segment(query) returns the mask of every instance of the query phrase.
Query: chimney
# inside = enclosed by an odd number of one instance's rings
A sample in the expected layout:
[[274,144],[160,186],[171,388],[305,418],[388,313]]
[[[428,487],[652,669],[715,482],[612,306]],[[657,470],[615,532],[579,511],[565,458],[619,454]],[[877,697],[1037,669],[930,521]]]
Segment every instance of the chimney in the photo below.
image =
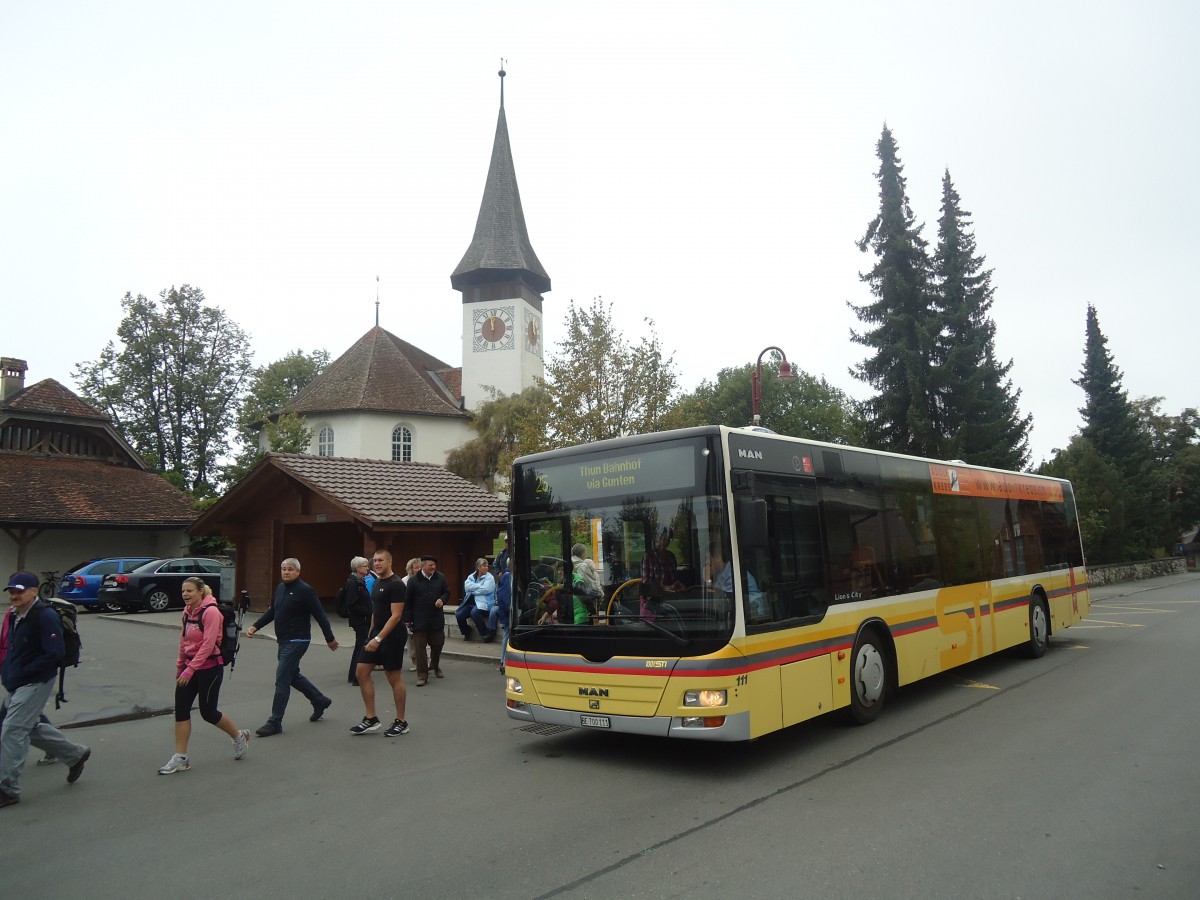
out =
[[28,367],[25,360],[3,357],[0,360],[0,369],[2,373],[0,377],[0,402],[6,401],[13,395],[24,388],[25,373]]

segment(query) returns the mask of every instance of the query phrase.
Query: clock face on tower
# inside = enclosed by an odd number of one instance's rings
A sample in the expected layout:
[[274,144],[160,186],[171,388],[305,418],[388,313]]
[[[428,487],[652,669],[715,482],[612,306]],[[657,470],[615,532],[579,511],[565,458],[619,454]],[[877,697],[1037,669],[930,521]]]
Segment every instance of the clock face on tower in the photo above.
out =
[[524,347],[526,351],[540,358],[542,354],[542,338],[540,317],[533,313],[526,311],[525,322]]
[[473,317],[473,348],[475,352],[509,349],[515,345],[514,311],[512,307],[493,307],[475,310]]

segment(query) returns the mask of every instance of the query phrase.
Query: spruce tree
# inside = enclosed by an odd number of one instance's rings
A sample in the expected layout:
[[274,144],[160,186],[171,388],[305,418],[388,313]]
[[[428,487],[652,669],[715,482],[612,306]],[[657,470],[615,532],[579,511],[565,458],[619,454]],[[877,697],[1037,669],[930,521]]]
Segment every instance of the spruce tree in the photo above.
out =
[[948,170],[942,181],[942,203],[937,246],[933,259],[933,296],[942,327],[936,338],[933,352],[937,426],[943,440],[942,449],[946,457],[998,468],[1021,469],[1029,463],[1028,433],[1032,416],[1021,416],[1018,406],[1019,394],[1008,375],[1013,362],[1000,363],[995,354],[995,325],[990,316],[994,291],[991,282],[992,270],[984,268],[985,257],[978,255],[969,212],[963,209]]
[[862,252],[873,251],[877,261],[870,271],[859,276],[869,287],[876,300],[863,305],[849,304],[865,327],[863,331],[851,331],[852,340],[873,350],[872,355],[851,369],[851,374],[878,392],[863,404],[868,420],[867,442],[876,448],[935,457],[943,455],[934,418],[935,404],[931,368],[935,338],[940,330],[930,302],[927,246],[906,195],[906,183],[893,134],[885,125],[877,145],[880,210],[857,245]]
[[1085,406],[1080,409],[1084,422],[1080,435],[1104,459],[1110,462],[1120,475],[1126,515],[1119,542],[1126,559],[1147,555],[1157,545],[1158,519],[1164,512],[1160,507],[1163,501],[1153,488],[1154,457],[1152,444],[1135,407],[1130,401],[1122,385],[1122,376],[1107,346],[1107,340],[1101,331],[1095,307],[1088,305],[1084,366],[1079,379],[1073,382],[1083,389],[1086,399]]

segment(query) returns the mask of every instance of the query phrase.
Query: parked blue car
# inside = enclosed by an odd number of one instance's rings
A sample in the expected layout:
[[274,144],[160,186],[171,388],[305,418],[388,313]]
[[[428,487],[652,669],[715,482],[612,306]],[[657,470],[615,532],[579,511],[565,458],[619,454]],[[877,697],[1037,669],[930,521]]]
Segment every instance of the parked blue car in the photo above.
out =
[[145,557],[107,558],[91,560],[76,566],[63,577],[58,590],[58,597],[90,610],[119,611],[119,608],[101,602],[98,596],[100,586],[104,575],[126,573],[157,558],[152,556]]

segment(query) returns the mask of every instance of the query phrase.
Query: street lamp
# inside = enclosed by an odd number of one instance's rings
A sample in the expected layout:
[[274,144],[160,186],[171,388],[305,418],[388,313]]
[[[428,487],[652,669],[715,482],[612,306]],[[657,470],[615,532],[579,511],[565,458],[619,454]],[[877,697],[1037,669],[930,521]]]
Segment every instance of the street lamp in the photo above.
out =
[[782,381],[795,381],[798,377],[794,369],[787,360],[784,352],[776,346],[768,346],[759,354],[754,372],[752,376],[752,403],[753,425],[757,427],[761,425],[759,410],[761,400],[762,384],[762,364],[763,358],[768,352],[773,351],[777,352],[781,358],[777,378]]

